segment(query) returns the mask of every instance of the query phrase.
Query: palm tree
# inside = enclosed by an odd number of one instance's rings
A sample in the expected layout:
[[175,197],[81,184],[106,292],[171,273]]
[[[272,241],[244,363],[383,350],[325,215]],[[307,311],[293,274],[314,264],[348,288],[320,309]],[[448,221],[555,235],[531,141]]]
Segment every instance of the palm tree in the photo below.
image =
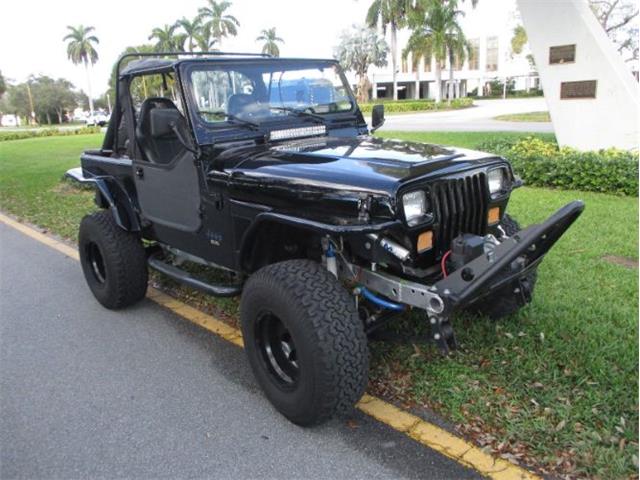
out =
[[262,49],[262,53],[268,54],[274,57],[279,57],[280,52],[277,42],[285,43],[283,39],[277,36],[276,31],[276,27],[268,29],[264,29],[261,31],[261,35],[256,38],[256,41],[263,41],[265,42]]
[[339,44],[334,51],[334,56],[340,63],[345,70],[349,70],[354,72],[358,78],[357,93],[359,102],[366,102],[369,98],[369,91],[370,83],[367,76],[367,71],[371,65],[379,67],[386,66],[389,47],[383,37],[379,35],[377,31],[369,27],[353,25],[351,29],[342,33]]
[[176,28],[182,28],[188,42],[188,48],[189,52],[193,52],[196,42],[196,37],[201,29],[200,19],[197,17],[191,21],[185,17],[184,17],[176,22]]
[[215,0],[208,0],[208,6],[202,7],[198,10],[198,17],[203,24],[203,29],[207,29],[219,45],[224,37],[233,36],[237,36],[237,28],[240,25],[238,21],[233,15],[225,14],[225,11],[231,6],[231,2],[225,0],[218,2]]
[[407,16],[411,8],[411,0],[374,0],[367,12],[366,22],[370,28],[375,28],[380,24],[384,35],[389,27],[391,34],[391,48],[393,84],[393,96],[394,100],[398,100],[397,83],[396,77],[397,73],[397,31],[405,26],[407,21]]
[[194,37],[195,42],[199,50],[200,51],[204,52],[217,50],[212,47],[216,44],[216,39],[211,37],[211,33],[210,30],[201,28]]
[[0,100],[6,91],[6,82],[1,72],[0,73]]
[[84,65],[87,77],[87,89],[89,100],[89,104],[90,114],[93,115],[93,104],[90,75],[90,67],[98,61],[98,54],[94,46],[98,44],[99,40],[95,35],[91,34],[95,29],[91,26],[85,27],[79,24],[77,27],[67,26],[69,32],[63,39],[63,41],[68,41],[67,50],[68,58],[76,65],[81,63]]
[[456,96],[454,89],[454,66],[456,59],[462,64],[471,53],[472,46],[465,36],[462,30],[458,28],[458,29],[451,31],[447,38],[447,43],[449,66],[449,83],[447,93],[447,98],[449,102]]
[[153,29],[151,35],[147,38],[150,40],[156,39],[155,47],[156,51],[160,52],[164,51],[171,52],[183,51],[183,46],[186,36],[175,34],[176,25],[170,25],[166,24],[162,27],[157,27]]
[[407,53],[414,50],[429,59],[433,56],[435,61],[436,102],[440,102],[442,98],[442,67],[448,57],[450,63],[450,88],[453,84],[453,73],[454,59],[457,54],[463,60],[469,48],[468,43],[458,22],[459,17],[463,15],[463,11],[457,10],[457,1],[431,0],[423,0],[418,2],[417,8],[412,12],[409,24],[414,28],[406,49]]
[[414,31],[410,37],[405,47],[402,52],[402,58],[406,61],[410,54],[412,58],[413,67],[416,73],[416,80],[415,99],[419,99],[420,91],[419,92],[420,74],[419,64],[421,57],[426,62],[430,62],[432,57],[431,45],[421,31]]

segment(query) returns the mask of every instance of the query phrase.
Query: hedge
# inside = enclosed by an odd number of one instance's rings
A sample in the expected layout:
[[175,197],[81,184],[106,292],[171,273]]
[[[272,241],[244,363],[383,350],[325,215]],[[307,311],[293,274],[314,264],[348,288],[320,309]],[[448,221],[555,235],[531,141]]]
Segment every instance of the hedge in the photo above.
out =
[[401,100],[397,101],[387,100],[377,100],[373,102],[364,103],[360,104],[360,108],[363,113],[370,113],[374,105],[382,103],[385,107],[385,113],[391,113],[425,111],[448,110],[465,108],[473,106],[473,99],[468,97],[464,97],[454,99],[450,102],[444,101],[437,103],[432,100]]
[[97,127],[84,127],[76,129],[69,129],[63,130],[54,128],[50,128],[37,130],[26,130],[18,131],[0,132],[0,141],[5,141],[27,139],[31,138],[55,136],[67,136],[74,135],[93,134],[101,132],[101,127]]
[[568,147],[560,147],[554,142],[546,142],[538,138],[528,137],[517,141],[506,140],[486,142],[477,147],[481,150],[489,151],[505,157],[510,161],[516,174],[520,175],[527,185],[598,192],[632,196],[638,196],[638,175],[639,171],[638,152],[612,148],[603,150],[582,152]]

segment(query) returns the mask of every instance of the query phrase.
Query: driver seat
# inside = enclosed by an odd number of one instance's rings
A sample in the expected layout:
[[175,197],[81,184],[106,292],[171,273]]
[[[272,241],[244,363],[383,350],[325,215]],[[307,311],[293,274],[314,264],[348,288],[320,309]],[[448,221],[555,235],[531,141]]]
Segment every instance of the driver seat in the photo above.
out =
[[[141,106],[138,122],[136,129],[136,139],[145,159],[153,163],[164,164],[168,164],[179,155],[185,153],[185,149],[173,132],[160,135],[154,135],[151,126],[151,112],[155,109],[178,109],[173,101],[164,97],[150,97],[145,99]],[[178,126],[182,131],[186,130],[186,121],[182,121]],[[184,120],[184,116],[180,118]]]

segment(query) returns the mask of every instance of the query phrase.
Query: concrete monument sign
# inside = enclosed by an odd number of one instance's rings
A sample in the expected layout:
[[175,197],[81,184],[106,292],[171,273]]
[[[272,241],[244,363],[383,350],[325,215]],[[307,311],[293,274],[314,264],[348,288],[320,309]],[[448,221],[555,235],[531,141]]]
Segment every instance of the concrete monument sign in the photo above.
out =
[[612,147],[631,149],[638,148],[640,96],[638,84],[619,55],[587,4],[587,0],[518,0],[518,5],[539,73],[557,138],[560,144],[584,150]]

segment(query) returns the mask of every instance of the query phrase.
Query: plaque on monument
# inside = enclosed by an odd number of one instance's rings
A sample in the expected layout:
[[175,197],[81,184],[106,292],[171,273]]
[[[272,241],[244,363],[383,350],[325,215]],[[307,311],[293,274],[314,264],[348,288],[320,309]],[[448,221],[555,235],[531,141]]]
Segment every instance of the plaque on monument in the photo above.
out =
[[597,80],[587,80],[585,81],[577,81],[563,82],[561,83],[560,96],[561,99],[591,99],[596,98]]
[[575,62],[576,44],[568,45],[556,46],[550,47],[549,52],[549,64],[558,64],[571,63]]

